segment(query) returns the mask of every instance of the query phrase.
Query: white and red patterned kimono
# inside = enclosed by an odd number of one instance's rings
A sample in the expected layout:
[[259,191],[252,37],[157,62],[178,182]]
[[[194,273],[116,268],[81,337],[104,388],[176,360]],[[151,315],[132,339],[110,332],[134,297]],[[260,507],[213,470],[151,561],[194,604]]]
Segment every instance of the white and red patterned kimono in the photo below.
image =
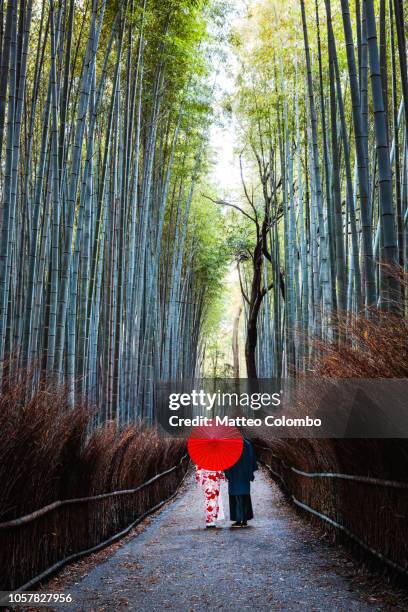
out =
[[205,518],[207,524],[214,524],[216,520],[220,520],[224,519],[224,514],[220,492],[220,484],[222,480],[226,480],[223,471],[210,471],[197,467],[195,477],[197,482],[202,488],[205,498]]

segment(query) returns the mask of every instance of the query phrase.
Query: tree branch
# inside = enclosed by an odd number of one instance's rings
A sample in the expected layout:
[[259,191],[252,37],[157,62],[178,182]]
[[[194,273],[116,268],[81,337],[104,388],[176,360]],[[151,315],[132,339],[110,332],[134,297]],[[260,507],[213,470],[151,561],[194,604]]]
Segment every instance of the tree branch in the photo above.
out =
[[273,287],[273,281],[268,287],[264,287],[261,292],[262,299]]
[[242,156],[242,150],[239,156],[240,171],[241,179],[241,180],[245,195],[255,215],[255,219],[258,226],[258,215],[255,207],[253,203],[253,196],[251,199],[249,196],[246,185],[243,173]]
[[203,197],[211,201],[216,204],[231,207],[237,210],[242,214],[249,219],[256,225],[257,225],[257,221],[250,215],[237,205],[227,202],[223,200],[216,200],[204,194],[202,194]]
[[237,268],[238,272],[239,280],[240,285],[241,293],[243,297],[248,304],[249,306],[250,302],[246,294],[243,286],[240,268],[239,263],[237,263]]

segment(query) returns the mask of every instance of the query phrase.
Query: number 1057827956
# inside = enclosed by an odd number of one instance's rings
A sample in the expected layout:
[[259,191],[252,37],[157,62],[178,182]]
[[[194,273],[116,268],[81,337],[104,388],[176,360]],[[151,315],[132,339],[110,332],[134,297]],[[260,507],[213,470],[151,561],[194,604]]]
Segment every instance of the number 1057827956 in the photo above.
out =
[[73,603],[73,598],[70,593],[56,592],[51,593],[35,592],[2,591],[1,591],[0,592],[0,606],[15,607],[20,607],[31,606],[34,604],[39,604],[44,607],[53,607],[59,604]]

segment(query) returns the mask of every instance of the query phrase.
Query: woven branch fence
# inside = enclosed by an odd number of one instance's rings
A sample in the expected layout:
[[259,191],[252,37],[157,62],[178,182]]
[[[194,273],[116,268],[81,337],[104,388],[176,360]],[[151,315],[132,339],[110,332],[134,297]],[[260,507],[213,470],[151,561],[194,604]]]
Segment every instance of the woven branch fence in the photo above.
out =
[[0,571],[1,575],[0,590],[25,590],[31,588],[67,563],[102,548],[124,535],[144,518],[174,496],[185,476],[189,465],[186,454],[177,464],[152,478],[134,489],[116,491],[95,496],[57,501],[23,517],[0,523]]
[[268,447],[256,445],[257,459],[268,468],[271,474],[294,504],[305,512],[309,517],[322,523],[338,538],[355,544],[358,550],[367,552],[404,579],[408,578],[408,482],[403,482],[348,474],[329,472],[308,472],[287,464],[285,460]]

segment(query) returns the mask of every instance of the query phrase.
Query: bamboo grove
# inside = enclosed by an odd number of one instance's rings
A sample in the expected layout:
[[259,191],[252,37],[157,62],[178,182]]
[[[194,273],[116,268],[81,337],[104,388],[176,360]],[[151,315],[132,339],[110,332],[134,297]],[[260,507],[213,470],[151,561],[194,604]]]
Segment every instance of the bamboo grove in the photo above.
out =
[[241,226],[241,239],[233,241],[246,313],[246,356],[248,375],[264,377],[287,375],[308,368],[318,342],[343,342],[345,325],[337,323],[361,315],[368,317],[377,308],[401,315],[405,308],[405,290],[398,282],[396,270],[407,270],[408,170],[407,128],[408,122],[408,91],[406,33],[407,6],[400,0],[295,0],[282,4],[272,0],[251,3],[247,16],[235,31],[234,44],[240,67],[237,79],[237,93],[231,97],[230,106],[238,115],[240,126],[243,203],[232,213]]
[[[211,90],[204,70],[213,50],[206,29],[209,8],[201,2],[74,0],[1,0],[0,5],[0,152],[1,156],[0,359],[3,384],[17,371],[31,371],[33,391],[41,382],[66,385],[72,403],[82,396],[103,407],[99,419],[116,419],[121,423],[152,416],[154,380],[195,375],[201,324],[216,280],[205,256],[217,264],[218,250],[216,237],[210,246],[199,243],[207,230],[197,202],[196,185],[206,164],[205,147]],[[200,222],[200,232],[193,229]]]
[[402,0],[290,0],[283,6],[276,0],[253,0],[229,39],[239,64],[235,92],[225,100],[225,110],[236,117],[243,199],[216,199],[217,186],[210,184],[209,126],[214,119],[213,96],[225,33],[226,4],[199,0],[67,0],[0,0],[0,226],[0,376],[4,385],[18,372],[30,371],[33,392],[41,384],[66,385],[72,403],[83,397],[102,407],[99,418],[125,423],[139,417],[153,419],[155,382],[200,375],[206,347],[213,301],[218,301],[229,256],[236,258],[245,309],[247,376],[285,376],[309,367],[317,339],[324,343],[344,341],[344,326],[337,323],[377,308],[399,314],[405,311],[405,288],[400,285],[394,270],[407,270],[408,170],[407,146],[408,86],[406,51],[406,9]]

